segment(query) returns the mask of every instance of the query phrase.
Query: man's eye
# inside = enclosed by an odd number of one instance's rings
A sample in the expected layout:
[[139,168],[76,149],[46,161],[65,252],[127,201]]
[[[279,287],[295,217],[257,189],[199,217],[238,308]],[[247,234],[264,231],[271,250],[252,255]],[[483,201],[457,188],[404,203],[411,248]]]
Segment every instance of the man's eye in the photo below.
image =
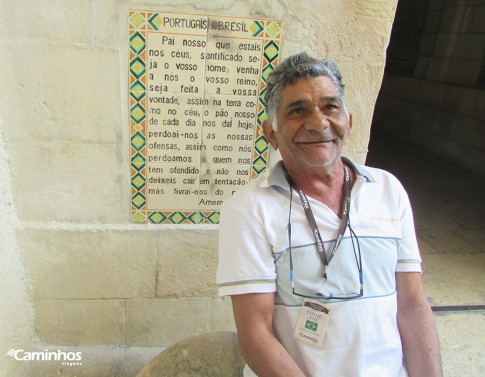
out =
[[339,114],[343,112],[343,107],[338,104],[329,104],[325,106],[325,110],[323,110],[327,113],[335,114]]
[[289,113],[289,115],[294,115],[303,113],[305,111],[301,108],[294,108],[296,109],[292,109]]

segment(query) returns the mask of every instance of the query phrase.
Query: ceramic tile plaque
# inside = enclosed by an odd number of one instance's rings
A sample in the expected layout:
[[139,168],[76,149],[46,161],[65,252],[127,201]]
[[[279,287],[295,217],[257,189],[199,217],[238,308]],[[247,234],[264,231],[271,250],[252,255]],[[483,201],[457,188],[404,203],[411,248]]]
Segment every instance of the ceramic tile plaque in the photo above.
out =
[[278,64],[282,22],[275,20],[167,13],[134,10],[129,12],[129,89],[131,208],[132,220],[137,223],[176,224],[217,224],[221,202],[265,170],[270,146],[262,134],[262,123],[265,117],[264,104],[265,81],[268,75]]

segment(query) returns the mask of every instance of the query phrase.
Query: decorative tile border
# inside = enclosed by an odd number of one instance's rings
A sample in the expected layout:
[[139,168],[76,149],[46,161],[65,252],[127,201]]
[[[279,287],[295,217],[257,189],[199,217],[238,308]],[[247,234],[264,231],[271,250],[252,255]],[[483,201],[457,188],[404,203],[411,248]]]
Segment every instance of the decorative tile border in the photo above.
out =
[[[148,33],[160,30],[163,23],[161,15],[166,13],[147,11],[131,10],[128,15],[129,25],[129,113],[130,135],[130,166],[131,188],[131,213],[132,221],[138,223],[169,224],[217,224],[219,220],[219,211],[202,211],[195,209],[191,211],[177,211],[149,210],[147,204],[147,180],[148,176],[147,167],[147,112],[148,108],[147,97],[148,88],[147,67],[147,39]],[[250,179],[254,178],[266,169],[270,147],[262,132],[262,124],[266,117],[264,98],[267,76],[277,66],[280,50],[282,21],[255,19],[250,22],[249,32],[251,37],[262,41],[263,49],[260,76],[258,87],[258,102],[256,110],[256,124],[254,132],[254,144],[252,156]],[[220,19],[225,17],[202,15],[210,20],[212,16]]]

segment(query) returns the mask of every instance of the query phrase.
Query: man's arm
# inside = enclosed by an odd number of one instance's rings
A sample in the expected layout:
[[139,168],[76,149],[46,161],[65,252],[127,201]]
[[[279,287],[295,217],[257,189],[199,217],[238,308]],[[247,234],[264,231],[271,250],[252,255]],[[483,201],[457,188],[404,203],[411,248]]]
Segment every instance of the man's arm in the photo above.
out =
[[273,334],[273,325],[274,293],[257,293],[249,294],[235,295],[231,296],[234,314],[237,330],[240,350],[244,358],[253,371],[260,377],[276,377],[280,376],[289,377],[304,377],[304,375],[293,360]]
[[407,370],[411,377],[437,377],[443,375],[442,368],[439,341],[434,319],[432,312],[422,287],[421,280],[421,274],[417,272],[397,272],[396,277],[398,309],[397,321],[403,346],[404,357]]

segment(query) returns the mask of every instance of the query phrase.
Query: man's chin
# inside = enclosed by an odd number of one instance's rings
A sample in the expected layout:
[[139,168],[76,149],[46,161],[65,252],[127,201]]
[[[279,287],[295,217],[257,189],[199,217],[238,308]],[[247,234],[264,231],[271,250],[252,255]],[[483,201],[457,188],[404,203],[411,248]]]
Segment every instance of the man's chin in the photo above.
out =
[[306,166],[316,169],[323,169],[328,168],[333,166],[340,160],[340,156],[336,156],[336,157],[330,159],[312,160],[303,160]]

